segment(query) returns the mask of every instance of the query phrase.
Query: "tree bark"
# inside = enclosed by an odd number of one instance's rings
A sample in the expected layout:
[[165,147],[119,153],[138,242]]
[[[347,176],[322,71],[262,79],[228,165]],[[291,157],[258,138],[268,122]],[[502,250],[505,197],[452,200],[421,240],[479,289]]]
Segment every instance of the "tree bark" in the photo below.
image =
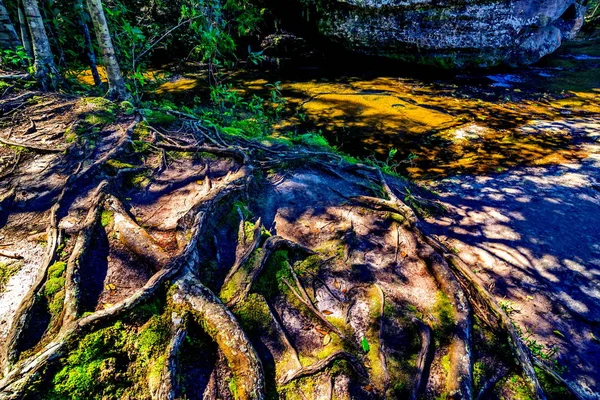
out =
[[115,53],[107,21],[103,9],[101,0],[87,0],[88,9],[93,22],[98,42],[102,50],[104,63],[106,69],[109,87],[107,97],[114,100],[130,100],[131,96],[127,91],[125,84]]
[[24,11],[21,3],[19,0],[18,9],[19,27],[21,39],[22,44],[26,52],[31,59],[33,59],[33,48],[31,42],[30,35],[27,24]]
[[13,24],[4,5],[3,0],[0,0],[0,49],[10,49],[15,50],[21,44]]
[[33,47],[35,76],[43,90],[55,89],[58,85],[59,77],[59,72],[55,64],[49,41],[40,11],[37,0],[23,0],[25,14],[31,35]]

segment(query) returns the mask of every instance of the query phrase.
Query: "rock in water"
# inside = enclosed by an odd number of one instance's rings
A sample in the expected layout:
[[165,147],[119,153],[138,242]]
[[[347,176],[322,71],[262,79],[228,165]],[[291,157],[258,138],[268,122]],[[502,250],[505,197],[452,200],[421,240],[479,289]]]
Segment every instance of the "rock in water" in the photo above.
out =
[[359,53],[451,68],[470,66],[487,67],[503,64],[514,65],[527,65],[556,50],[564,40],[573,38],[581,28],[584,20],[586,0],[364,0],[310,0],[319,2],[318,31],[324,36],[336,44]]

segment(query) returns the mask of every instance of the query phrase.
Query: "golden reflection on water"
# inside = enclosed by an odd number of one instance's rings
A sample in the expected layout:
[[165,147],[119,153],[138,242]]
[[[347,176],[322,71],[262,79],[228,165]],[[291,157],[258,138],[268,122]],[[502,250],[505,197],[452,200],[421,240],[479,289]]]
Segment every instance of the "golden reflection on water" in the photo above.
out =
[[[321,77],[281,80],[281,90],[288,102],[284,119],[276,127],[276,133],[284,135],[290,132],[321,131],[332,144],[353,155],[362,156],[376,155],[384,160],[392,147],[398,150],[393,162],[399,163],[399,171],[415,179],[440,177],[465,173],[487,173],[521,165],[544,165],[568,162],[588,156],[579,145],[584,135],[574,135],[578,121],[600,119],[600,70],[593,60],[577,60],[569,57],[574,54],[600,56],[600,46],[583,43],[563,49],[560,54],[542,62],[538,68],[551,73],[548,78],[536,80],[533,90],[525,84],[515,84],[508,88],[491,88],[489,84],[476,86],[477,90],[468,90],[459,82],[426,82],[412,78],[382,77],[370,78],[343,76],[331,80]],[[200,74],[187,74],[163,81],[154,92],[159,95],[195,97],[201,91],[206,96],[206,79]],[[240,73],[233,81],[234,86],[249,94],[267,94],[266,84],[280,79],[260,73]],[[166,77],[162,71],[148,71],[147,79],[162,79]],[[82,83],[93,84],[90,72],[78,75]]]

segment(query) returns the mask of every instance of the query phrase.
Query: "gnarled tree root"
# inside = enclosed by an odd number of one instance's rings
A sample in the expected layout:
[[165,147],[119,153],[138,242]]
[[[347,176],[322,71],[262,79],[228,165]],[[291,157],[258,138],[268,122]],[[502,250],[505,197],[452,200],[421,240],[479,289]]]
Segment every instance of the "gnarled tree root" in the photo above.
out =
[[285,376],[280,382],[283,385],[297,379],[315,374],[322,371],[329,366],[335,361],[340,360],[346,360],[360,377],[364,379],[368,379],[368,374],[361,362],[352,354],[345,351],[338,351],[333,353],[326,358],[315,363],[309,366],[305,366]]
[[179,383],[177,377],[177,359],[178,353],[187,335],[185,320],[177,313],[173,313],[172,318],[172,331],[171,338],[167,347],[166,354],[166,362],[161,375],[158,388],[150,388],[150,392],[152,399],[161,400],[175,400],[179,392]]
[[264,375],[261,362],[247,336],[231,312],[215,295],[190,273],[186,273],[183,277],[178,279],[175,283],[177,288],[173,297],[174,304],[186,304],[195,316],[202,322],[207,332],[215,341],[225,356],[236,380],[237,395],[240,400],[259,400],[264,398]]

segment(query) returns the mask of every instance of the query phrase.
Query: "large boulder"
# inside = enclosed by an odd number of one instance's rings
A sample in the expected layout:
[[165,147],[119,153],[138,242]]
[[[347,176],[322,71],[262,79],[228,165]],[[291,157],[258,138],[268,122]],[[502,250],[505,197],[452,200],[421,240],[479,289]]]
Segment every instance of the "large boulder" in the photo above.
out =
[[369,55],[379,56],[452,68],[470,66],[490,67],[501,64],[524,65],[532,63],[556,50],[564,40],[573,38],[583,25],[586,0],[333,0],[319,0],[318,32],[334,43],[349,50]]

